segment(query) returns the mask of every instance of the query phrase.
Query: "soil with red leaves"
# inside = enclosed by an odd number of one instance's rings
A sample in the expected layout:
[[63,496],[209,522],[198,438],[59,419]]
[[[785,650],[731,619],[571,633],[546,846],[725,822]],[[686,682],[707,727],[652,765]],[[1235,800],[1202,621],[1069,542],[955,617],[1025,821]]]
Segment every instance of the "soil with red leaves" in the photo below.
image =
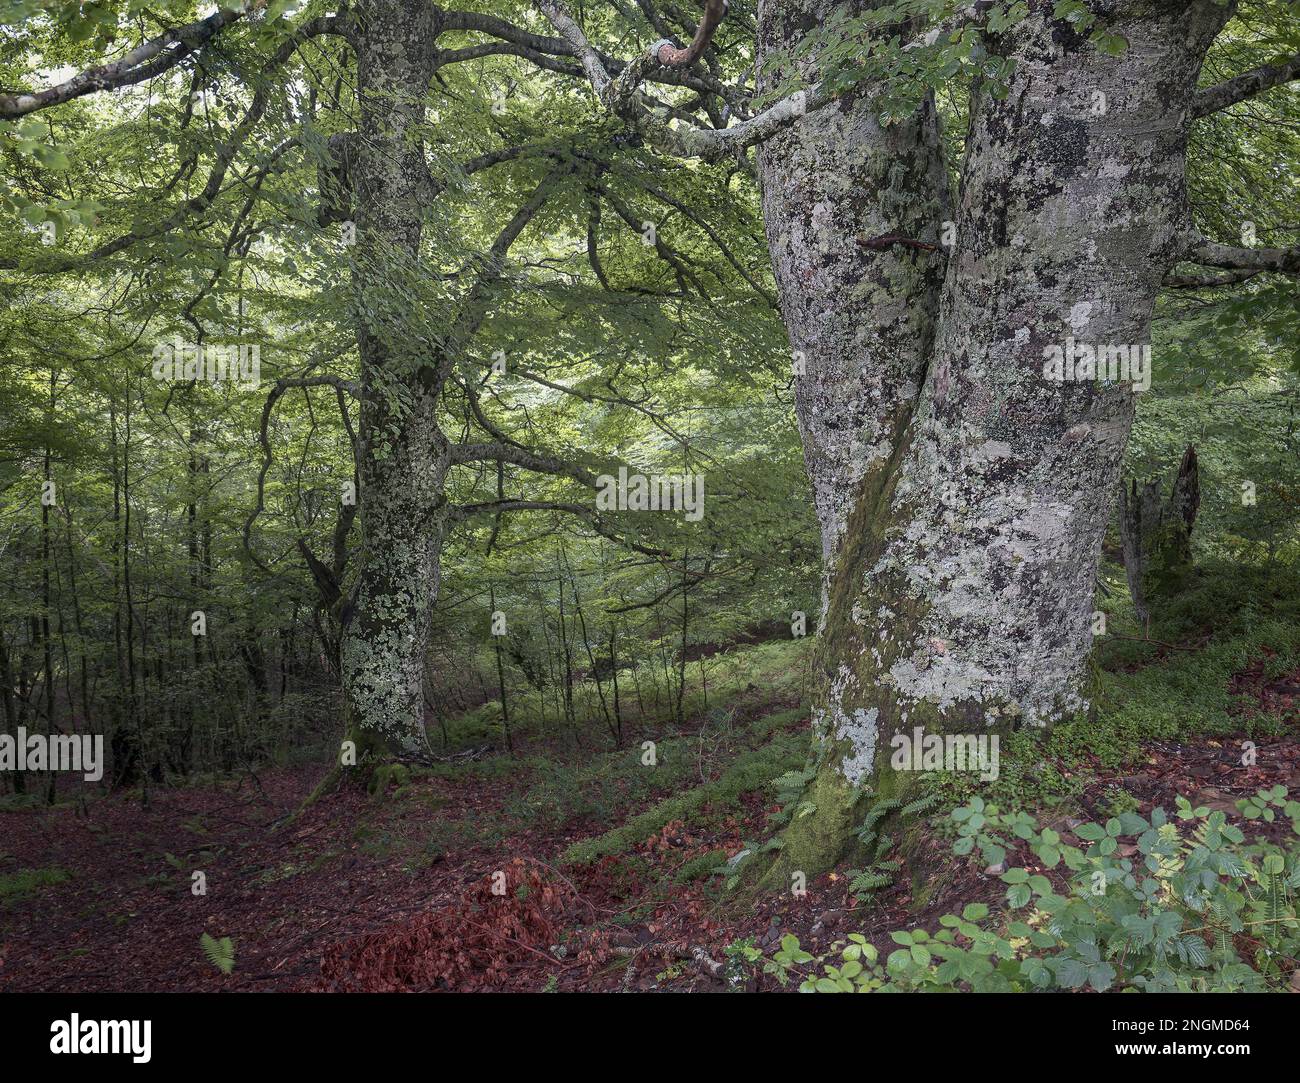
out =
[[[675,821],[625,854],[584,867],[561,867],[557,857],[574,839],[609,826],[590,824],[544,835],[534,833],[417,851],[401,842],[423,837],[432,822],[473,812],[480,822],[492,821],[513,789],[513,779],[420,779],[386,802],[344,789],[291,816],[321,776],[319,766],[269,771],[215,786],[155,791],[147,809],[125,794],[76,806],[3,813],[3,872],[48,866],[66,869],[71,879],[0,905],[0,990],[603,990],[772,988],[771,979],[727,971],[726,945],[746,937],[767,951],[790,931],[814,954],[856,930],[887,951],[890,930],[936,926],[938,917],[975,901],[997,903],[1006,888],[975,861],[952,858],[945,838],[933,833],[910,858],[930,871],[924,907],[914,905],[907,867],[896,883],[860,905],[850,894],[844,869],[814,880],[803,897],[765,897],[743,906],[718,904],[717,878],[680,884],[674,875],[689,861],[763,835],[770,802],[756,793],[707,832]],[[1234,801],[1267,785],[1300,788],[1300,738],[1261,740],[1255,764],[1242,765],[1242,736],[1149,744],[1139,762],[1121,771],[1082,769],[1084,815],[1104,817],[1117,786],[1134,797],[1143,813],[1183,795],[1238,819]],[[1247,671],[1233,684],[1271,713],[1287,718],[1300,677],[1272,681]],[[224,976],[204,957],[198,942],[203,932],[236,941],[236,969]],[[1069,839],[1078,820],[1044,821]],[[1026,847],[1008,859],[1033,869],[1036,860]],[[193,873],[206,877],[206,894],[193,894]]]

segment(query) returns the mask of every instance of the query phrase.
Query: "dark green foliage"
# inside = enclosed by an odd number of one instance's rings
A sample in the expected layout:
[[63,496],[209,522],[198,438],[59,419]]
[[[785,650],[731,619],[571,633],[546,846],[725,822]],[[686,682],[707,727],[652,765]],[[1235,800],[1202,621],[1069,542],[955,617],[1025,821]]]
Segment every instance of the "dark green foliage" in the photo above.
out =
[[[1133,813],[1075,827],[1076,847],[1023,812],[1005,814],[978,799],[952,812],[960,832],[955,852],[966,855],[977,845],[983,861],[1002,861],[1008,835],[1027,841],[1044,869],[1066,868],[1071,892],[1061,896],[1048,876],[1012,865],[1000,877],[1007,886],[1005,912],[994,915],[984,903],[966,905],[961,915],[945,914],[936,933],[920,929],[892,933],[896,947],[882,963],[877,949],[857,933],[820,959],[801,951],[796,937],[786,937],[768,968],[784,982],[797,977],[804,991],[1027,991],[1031,990],[1248,991],[1287,988],[1300,937],[1297,901],[1300,892],[1300,823],[1285,847],[1249,839],[1220,812],[1194,807],[1179,797],[1174,819],[1157,807],[1149,820]],[[1126,839],[1135,843],[1135,857],[1121,857],[1120,845]],[[1284,803],[1285,791],[1267,799]]]

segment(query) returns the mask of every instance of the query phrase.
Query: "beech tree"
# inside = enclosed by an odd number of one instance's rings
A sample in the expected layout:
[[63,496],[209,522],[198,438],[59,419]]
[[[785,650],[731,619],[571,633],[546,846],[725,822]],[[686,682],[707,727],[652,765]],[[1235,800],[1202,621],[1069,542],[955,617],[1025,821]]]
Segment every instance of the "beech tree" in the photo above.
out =
[[[541,0],[540,7],[581,61],[602,104],[669,153],[720,156],[756,142],[767,236],[796,367],[798,413],[822,531],[824,593],[813,708],[816,770],[767,882],[828,869],[846,852],[867,801],[905,792],[908,780],[889,766],[890,738],[899,732],[983,732],[1045,726],[1086,711],[1095,576],[1142,376],[1088,367],[1054,380],[1044,360],[1084,343],[1088,358],[1149,345],[1156,297],[1179,263],[1249,274],[1300,271],[1300,249],[1219,243],[1201,234],[1188,212],[1185,177],[1188,137],[1197,121],[1298,77],[1300,55],[1201,86],[1202,63],[1237,8],[1227,1],[886,4],[760,0],[755,32],[758,91],[793,93],[723,133],[670,126],[638,100],[629,73],[679,61],[671,43],[656,42],[616,76],[563,5]],[[945,147],[933,90],[964,73],[969,78],[960,165]],[[1283,6],[1263,5],[1271,46],[1297,44]],[[685,58],[700,54],[726,8],[710,2]],[[1211,283],[1194,271],[1177,285]]]
[[[512,53],[510,44],[454,46],[465,34],[498,21],[416,0],[370,0],[334,11],[259,0],[148,34],[139,2],[84,11],[75,3],[17,14],[34,41],[46,30],[41,20],[115,58],[47,81],[41,88],[0,94],[0,118],[38,165],[66,169],[66,152],[47,142],[36,114],[50,115],[90,95],[119,93],[147,82],[169,111],[144,113],[181,141],[214,98],[208,131],[165,185],[140,189],[130,228],[79,253],[33,240],[0,268],[39,280],[91,271],[132,257],[151,270],[160,246],[180,235],[212,260],[213,275],[183,310],[199,344],[206,333],[204,298],[237,271],[261,237],[320,246],[304,227],[327,231],[349,269],[345,326],[355,337],[356,373],[331,362],[350,351],[346,341],[327,343],[304,367],[275,378],[261,414],[256,498],[242,529],[246,558],[271,581],[284,554],[261,552],[251,536],[264,507],[275,413],[289,393],[322,393],[335,401],[356,462],[323,555],[300,533],[295,547],[316,585],[344,695],[347,734],[359,765],[411,751],[423,740],[425,674],[443,545],[457,524],[517,512],[559,512],[653,561],[673,558],[662,540],[639,541],[596,507],[596,457],[555,443],[520,403],[520,386],[638,415],[695,454],[644,388],[649,373],[642,361],[609,365],[600,381],[565,381],[485,345],[483,333],[514,292],[542,292],[551,284],[546,263],[527,270],[511,258],[522,235],[552,229],[577,239],[591,293],[584,315],[598,326],[616,307],[634,343],[670,318],[679,334],[683,307],[695,300],[770,308],[771,299],[742,259],[681,194],[664,191],[617,159],[637,146],[619,139],[583,141],[563,124],[508,124],[504,80],[489,94],[479,74],[456,78],[461,66]],[[489,242],[477,252],[440,207],[486,170],[511,171],[501,202],[475,209]],[[71,225],[102,232],[104,208],[76,199],[53,205],[9,192],[5,201],[52,241]],[[466,107],[489,119],[492,148],[476,155],[458,152],[455,135],[437,128],[436,108]],[[630,291],[599,255],[615,235],[630,233],[658,266]],[[684,240],[655,239],[633,198],[647,197],[684,219]],[[268,182],[286,170],[314,175],[310,222]],[[197,193],[166,206],[175,188],[206,162],[211,170]],[[229,232],[213,254],[203,236],[215,222]],[[333,79],[319,76],[312,63],[338,66]],[[554,280],[571,282],[580,276],[562,266]],[[576,77],[579,68],[556,61],[550,65]],[[120,52],[124,31],[140,42]],[[545,475],[561,482],[538,492]],[[179,2],[173,16],[194,10]]]

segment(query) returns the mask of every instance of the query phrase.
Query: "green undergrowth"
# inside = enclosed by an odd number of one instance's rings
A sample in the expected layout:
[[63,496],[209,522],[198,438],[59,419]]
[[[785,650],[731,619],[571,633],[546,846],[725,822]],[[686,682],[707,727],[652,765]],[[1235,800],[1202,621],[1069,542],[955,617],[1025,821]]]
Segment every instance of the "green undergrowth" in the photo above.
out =
[[62,868],[54,867],[23,869],[10,873],[0,874],[0,902],[7,903],[31,894],[43,888],[63,883],[71,878],[71,874]]
[[[736,942],[729,951],[749,976],[761,971],[806,992],[1107,990],[1130,992],[1281,991],[1295,989],[1290,979],[1300,944],[1300,806],[1281,785],[1236,803],[1246,820],[1291,821],[1292,832],[1279,843],[1229,824],[1225,812],[1197,806],[1178,796],[1173,813],[1157,807],[1148,818],[1130,812],[1098,822],[1077,823],[1067,838],[1022,810],[1003,811],[977,797],[950,813],[954,855],[981,864],[1002,864],[1006,895],[997,910],[980,901],[939,917],[937,928],[896,929],[889,934],[888,956],[864,934],[853,932],[816,956],[789,933],[769,959],[750,941]],[[1027,842],[1035,860],[1028,869],[1012,863],[1012,840]],[[1064,895],[1040,869],[1058,871],[1070,884]]]
[[[359,824],[355,838],[362,852],[377,858],[398,858],[412,872],[451,851],[471,846],[493,845],[513,835],[539,830],[551,834],[581,822],[622,824],[608,833],[574,844],[563,860],[583,862],[628,849],[675,818],[698,824],[712,823],[736,806],[744,793],[764,790],[772,779],[802,764],[807,752],[807,733],[783,729],[806,716],[803,710],[793,709],[765,715],[748,723],[734,722],[726,732],[670,738],[654,743],[655,764],[646,763],[647,753],[640,744],[601,753],[590,753],[580,763],[535,755],[509,761],[512,782],[498,810],[465,809],[459,816],[404,816],[401,811],[417,804],[456,805],[417,783],[436,774],[425,768],[411,768],[411,782],[390,794],[394,818]],[[438,777],[470,780],[500,777],[494,760],[465,763],[452,772],[438,772]],[[648,810],[622,822],[628,809],[648,806]]]
[[[1207,564],[1177,597],[1154,600],[1152,624],[1145,634],[1136,624],[1119,569],[1106,568],[1110,591],[1097,604],[1107,615],[1107,634],[1096,640],[1094,706],[1091,716],[1057,726],[1049,734],[1024,730],[1002,740],[998,780],[986,784],[973,774],[933,775],[926,782],[942,811],[978,794],[1005,807],[1033,808],[1046,815],[1073,812],[1088,781],[1091,761],[1110,771],[1138,760],[1144,743],[1240,733],[1259,738],[1284,731],[1286,722],[1232,691],[1233,676],[1258,667],[1268,677],[1300,670],[1300,580],[1293,571]],[[642,737],[628,737],[624,748],[599,750],[601,720],[590,717],[582,728],[585,748],[511,757],[502,754],[469,763],[440,765],[421,774],[459,780],[515,780],[504,802],[502,835],[533,827],[550,832],[586,822],[616,827],[572,844],[561,857],[568,864],[587,864],[608,855],[624,854],[674,820],[705,827],[734,810],[745,793],[769,790],[774,779],[805,766],[807,733],[788,731],[803,710],[773,710],[774,704],[799,700],[790,695],[806,658],[807,642],[780,642],[738,648],[717,664],[709,686],[709,712],[690,714],[686,732],[673,732],[668,720],[653,720],[628,732],[663,733],[654,743],[654,766],[646,765]],[[486,704],[448,726],[454,742],[491,732],[496,704]],[[709,853],[676,871],[678,883],[705,876],[720,863]],[[1102,799],[1112,816],[1135,810],[1137,800],[1117,786]],[[531,725],[521,717],[517,734]]]
[[[375,857],[399,858],[413,872],[455,848],[491,844],[532,830],[552,835],[585,823],[614,829],[572,845],[562,860],[579,863],[627,850],[674,819],[705,826],[734,810],[745,793],[766,790],[773,779],[802,765],[807,753],[807,733],[790,729],[807,716],[805,709],[782,706],[798,700],[806,642],[777,642],[742,646],[710,660],[707,697],[687,693],[684,728],[671,717],[643,719],[635,728],[629,724],[621,747],[614,747],[599,718],[580,725],[581,740],[570,743],[552,720],[552,741],[527,744],[513,755],[503,750],[494,719],[495,703],[485,704],[447,723],[451,746],[473,747],[486,737],[498,748],[481,758],[395,768],[372,780],[372,794],[385,793],[397,814],[381,823],[363,825],[355,838],[363,852]],[[463,802],[423,783],[432,781],[458,787],[482,785],[502,794],[499,805],[484,811],[469,807],[456,817],[403,816],[401,811],[414,805],[463,807]],[[512,704],[512,726],[518,748],[521,734],[541,728],[541,721],[517,715]],[[706,870],[682,870],[687,879]]]
[[765,790],[776,777],[802,766],[806,758],[808,737],[805,732],[781,730],[777,727],[795,721],[803,712],[793,710],[760,720],[758,728],[772,735],[759,746],[741,751],[718,778],[674,793],[604,834],[575,843],[563,854],[563,862],[571,864],[586,864],[607,856],[625,852],[672,821],[681,820],[689,824],[707,825],[736,808],[743,794]]
[[[772,703],[798,701],[804,698],[810,638],[744,644],[687,664],[682,713],[688,724],[703,719],[717,709],[761,708]],[[573,691],[574,721],[559,717],[553,690],[544,697],[535,689],[511,689],[508,697],[512,735],[518,744],[560,736],[574,744],[607,736],[612,722],[605,712],[611,709],[612,683],[608,677],[603,679],[604,705],[594,680],[576,681]],[[648,666],[619,672],[620,700],[625,741],[642,732],[652,733],[676,726],[676,688],[667,686],[662,669]],[[500,747],[505,741],[500,702],[496,697],[442,723],[431,722],[426,729],[429,742],[434,749],[455,750],[487,743]]]

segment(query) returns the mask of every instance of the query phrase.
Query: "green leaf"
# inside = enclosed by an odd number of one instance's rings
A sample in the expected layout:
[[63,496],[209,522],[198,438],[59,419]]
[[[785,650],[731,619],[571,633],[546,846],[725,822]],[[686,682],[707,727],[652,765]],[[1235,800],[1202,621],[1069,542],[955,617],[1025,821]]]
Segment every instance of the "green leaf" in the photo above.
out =
[[1047,962],[1054,970],[1058,984],[1065,988],[1072,989],[1081,987],[1088,980],[1089,972],[1079,960],[1067,956],[1058,956]]
[[200,944],[209,961],[225,975],[229,975],[233,970],[235,963],[235,953],[233,941],[230,937],[222,937],[219,941],[204,931],[200,938]]
[[1088,982],[1097,992],[1105,992],[1113,982],[1116,975],[1114,967],[1109,962],[1099,962],[1088,968]]
[[1099,32],[1092,35],[1090,39],[1097,47],[1101,51],[1111,56],[1119,56],[1124,54],[1129,46],[1127,39],[1121,35],[1104,32]]

